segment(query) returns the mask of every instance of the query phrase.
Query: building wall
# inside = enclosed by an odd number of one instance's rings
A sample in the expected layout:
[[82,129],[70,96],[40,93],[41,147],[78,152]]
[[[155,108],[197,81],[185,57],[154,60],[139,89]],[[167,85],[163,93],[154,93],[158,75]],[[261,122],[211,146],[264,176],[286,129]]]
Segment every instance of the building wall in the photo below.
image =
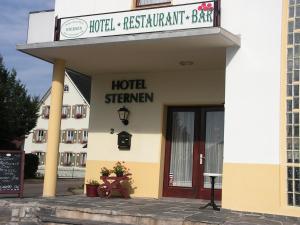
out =
[[54,40],[55,15],[54,11],[41,11],[43,12],[38,12],[30,13],[29,16],[28,29],[27,38],[27,42],[28,44],[33,43],[50,42]]
[[[88,104],[82,97],[77,90],[73,83],[67,75],[65,81],[65,85],[68,85],[70,91],[64,93],[63,101],[63,105],[67,105],[71,106],[81,104]],[[89,125],[89,116],[90,110],[88,105],[87,109],[87,113],[86,118],[77,119],[70,117],[71,118],[62,119],[61,124],[61,130],[72,129],[77,130],[88,129]],[[46,152],[47,147],[47,143],[33,143],[33,135],[32,131],[28,136],[25,141],[25,145],[24,149],[26,153],[37,152]],[[39,116],[36,127],[33,130],[41,129],[48,130],[48,125],[49,119],[42,118],[43,106],[50,106],[51,94],[42,102],[39,111]],[[68,144],[64,143],[60,143],[60,152],[65,152],[80,153],[87,152],[87,148],[82,148],[84,144],[78,143]],[[72,167],[65,167],[64,170],[73,170],[74,166]],[[43,174],[43,166],[38,167]],[[84,173],[80,172],[80,176],[83,177]],[[62,171],[62,176],[66,176],[65,175]],[[70,174],[67,171],[66,174]]]
[[[121,0],[123,1],[115,0],[106,1],[104,0],[87,0],[83,1],[79,0],[55,0],[55,14],[60,18],[65,17],[85,15],[94,14],[98,14],[112,12],[125,11],[135,9],[135,5],[136,1],[134,0]],[[172,0],[172,5],[184,4],[189,3],[193,3],[196,1],[190,0]],[[196,2],[202,2],[205,0],[200,0]]]
[[[223,176],[222,207],[235,210],[281,214],[298,216],[300,209],[288,208],[286,198],[281,197],[286,194],[286,181],[281,178],[281,174],[286,171],[281,169],[280,130],[280,91],[281,77],[282,15],[283,9],[281,0],[252,1],[226,0],[222,2],[222,27],[236,34],[241,34],[241,45],[239,49],[232,48],[227,50],[225,114],[224,166]],[[263,8],[263,12],[254,16],[253,11],[259,4],[258,10]]]
[[[135,188],[131,196],[152,197],[156,198],[161,196],[162,186],[162,177],[164,161],[164,137],[165,133],[163,125],[166,118],[164,115],[165,106],[188,105],[220,105],[224,103],[224,71],[186,71],[184,72],[169,72],[153,73],[131,74],[107,74],[107,76],[93,76],[91,107],[89,138],[89,149],[87,165],[86,179],[94,179],[99,180],[99,176],[100,168],[104,166],[111,168],[116,161],[125,161],[131,170],[133,177],[132,187]],[[146,92],[154,92],[154,103],[131,103],[126,105],[130,111],[129,126],[124,126],[119,119],[117,111],[124,104],[105,104],[105,94],[113,93],[132,92],[136,92],[136,90],[121,91],[111,91],[112,80],[122,80],[124,79],[145,79],[147,88]],[[130,151],[119,151],[117,144],[117,132],[126,131],[132,134],[132,145]],[[115,130],[115,134],[110,134],[111,127]]]
[[[93,80],[91,123],[89,139],[89,150],[86,179],[99,179],[99,171],[102,166],[112,167],[117,160],[126,161],[132,170],[133,176],[133,196],[152,197],[161,197],[164,150],[164,139],[165,105],[187,105],[220,104],[225,102],[225,130],[222,208],[245,211],[291,215],[297,216],[300,212],[299,208],[289,207],[287,201],[287,189],[285,161],[285,142],[280,142],[280,129],[285,120],[280,117],[285,104],[280,105],[281,81],[287,81],[281,78],[282,70],[286,65],[281,47],[284,42],[283,33],[288,27],[282,23],[287,7],[282,7],[288,0],[254,0],[250,1],[230,0],[222,0],[222,9],[221,27],[235,34],[241,35],[241,48],[227,48],[225,78],[223,71],[171,72],[152,74],[127,74],[100,76],[94,75]],[[108,105],[104,103],[104,93],[111,92],[110,86],[112,79],[134,79],[137,78],[146,79],[148,90],[155,93],[155,103],[127,105],[131,113],[129,127],[124,127],[118,119],[117,110],[123,105],[119,104]],[[135,9],[135,2],[131,0],[116,1],[118,0],[102,1],[56,0],[55,15],[60,18],[65,17],[130,10]],[[116,133],[125,130],[133,134],[131,151],[118,151]],[[194,2],[189,0],[172,0],[173,5]],[[110,134],[111,127],[115,129],[116,134]],[[286,135],[282,130],[282,136]]]

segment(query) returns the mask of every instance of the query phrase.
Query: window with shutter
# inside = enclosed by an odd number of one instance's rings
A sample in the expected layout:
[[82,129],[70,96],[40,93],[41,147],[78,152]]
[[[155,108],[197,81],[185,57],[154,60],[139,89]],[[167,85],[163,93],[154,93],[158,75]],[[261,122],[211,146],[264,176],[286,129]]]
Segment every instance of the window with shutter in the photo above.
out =
[[63,166],[64,164],[64,153],[60,153],[60,165]]
[[82,133],[82,143],[87,143],[88,141],[88,130],[83,130]]
[[77,139],[78,143],[83,143],[82,140],[82,130],[78,130],[78,138]]
[[86,167],[86,163],[87,153],[79,153],[81,154],[77,154],[77,166],[82,167]]
[[39,160],[39,165],[44,165],[45,163],[45,153],[43,152],[34,152],[34,154],[38,156]]
[[68,85],[64,85],[64,92],[69,92],[69,86]]
[[35,143],[36,143],[36,140],[37,132],[38,131],[34,130],[32,136],[32,142]]
[[80,167],[80,155],[78,152],[76,155],[76,167]]
[[71,106],[68,106],[67,113],[67,118],[70,118],[71,114]]
[[85,118],[86,118],[87,114],[87,106],[85,104],[83,107],[83,113],[82,117]]
[[77,130],[73,131],[73,142],[71,143],[76,143],[77,141],[78,134],[77,136],[77,131],[75,131]]
[[63,156],[62,159],[63,157],[62,163],[63,161],[63,166],[72,166],[73,163],[74,165],[75,155],[75,154],[69,152],[65,152],[64,154],[63,152]]
[[75,105],[75,108],[73,109],[75,109],[73,113],[74,113],[74,118],[79,119],[83,117],[84,107],[84,105]]
[[68,112],[69,106],[63,106],[62,109],[62,116],[60,116],[64,119],[68,117]]
[[76,106],[72,106],[72,118],[76,118],[75,117]]
[[73,130],[66,130],[65,133],[65,143],[74,143],[75,140],[76,142],[75,131]]
[[47,132],[48,131],[44,130],[44,134],[43,141],[45,144],[47,141]]
[[66,130],[63,130],[61,133],[61,141],[62,143],[66,143]]
[[35,130],[34,133],[34,139],[35,143],[45,143],[47,140],[46,141],[47,137],[47,131],[43,130]]
[[44,106],[42,112],[42,118],[47,119],[49,119],[50,111],[50,106]]
[[75,164],[76,154],[74,153],[72,153],[71,160],[71,166],[75,166]]

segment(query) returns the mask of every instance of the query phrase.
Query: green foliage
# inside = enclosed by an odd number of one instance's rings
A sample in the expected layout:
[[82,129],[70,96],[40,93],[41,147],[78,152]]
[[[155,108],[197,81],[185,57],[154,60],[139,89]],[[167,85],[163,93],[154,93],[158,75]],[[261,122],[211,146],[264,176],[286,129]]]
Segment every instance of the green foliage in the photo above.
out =
[[24,179],[35,178],[36,177],[36,173],[38,169],[39,161],[39,159],[37,155],[33,154],[26,154],[25,156]]
[[88,179],[86,184],[93,185],[99,185],[99,182],[96,180],[89,179],[89,181]]
[[35,127],[38,116],[39,105],[39,101],[37,97],[33,97],[27,93],[25,86],[16,78],[17,73],[13,68],[12,72],[5,68],[1,54],[0,57],[0,125],[0,149],[9,149],[13,148],[11,143],[12,141],[23,137],[28,134]]

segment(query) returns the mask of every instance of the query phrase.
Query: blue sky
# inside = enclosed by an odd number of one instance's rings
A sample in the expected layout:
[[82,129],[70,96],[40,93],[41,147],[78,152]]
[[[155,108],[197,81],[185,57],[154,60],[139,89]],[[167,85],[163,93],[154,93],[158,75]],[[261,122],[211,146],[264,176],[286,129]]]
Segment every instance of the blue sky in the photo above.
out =
[[54,0],[1,0],[0,9],[0,53],[4,59],[5,66],[10,69],[15,68],[19,79],[25,84],[28,90],[31,95],[40,96],[50,87],[51,83],[52,69],[52,65],[48,63],[17,51],[16,48],[16,44],[25,43],[27,38],[28,15],[30,11],[36,11],[50,9],[54,9]]

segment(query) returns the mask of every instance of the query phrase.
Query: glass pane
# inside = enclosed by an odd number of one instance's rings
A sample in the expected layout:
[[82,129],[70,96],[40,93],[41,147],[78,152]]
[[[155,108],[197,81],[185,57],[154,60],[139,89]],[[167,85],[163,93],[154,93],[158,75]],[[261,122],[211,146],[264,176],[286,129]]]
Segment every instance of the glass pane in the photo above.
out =
[[294,28],[294,22],[292,21],[291,20],[288,24],[288,31],[289,33],[293,32]]
[[294,170],[294,175],[295,173],[294,177],[295,175],[295,179],[300,179],[300,167],[295,167]]
[[289,205],[293,205],[293,194],[289,193],[288,196],[288,203]]
[[[224,134],[224,112],[218,111],[220,112],[207,112],[206,117],[206,129],[205,152],[205,173],[211,173],[222,174],[223,162],[223,156]],[[211,186],[210,178],[206,176],[204,179],[204,188],[210,188]],[[216,178],[215,187],[217,189],[221,189],[222,185],[222,181],[221,177]]]
[[292,179],[293,177],[293,168],[292,167],[288,167],[288,172],[287,170],[288,174],[287,174],[289,179]]
[[299,81],[299,70],[294,70],[294,81]]
[[172,116],[173,121],[172,122],[172,130],[171,153],[170,171],[169,178],[169,185],[171,186],[188,187],[192,187],[192,174],[193,158],[194,136],[194,128],[195,112],[174,112]]

